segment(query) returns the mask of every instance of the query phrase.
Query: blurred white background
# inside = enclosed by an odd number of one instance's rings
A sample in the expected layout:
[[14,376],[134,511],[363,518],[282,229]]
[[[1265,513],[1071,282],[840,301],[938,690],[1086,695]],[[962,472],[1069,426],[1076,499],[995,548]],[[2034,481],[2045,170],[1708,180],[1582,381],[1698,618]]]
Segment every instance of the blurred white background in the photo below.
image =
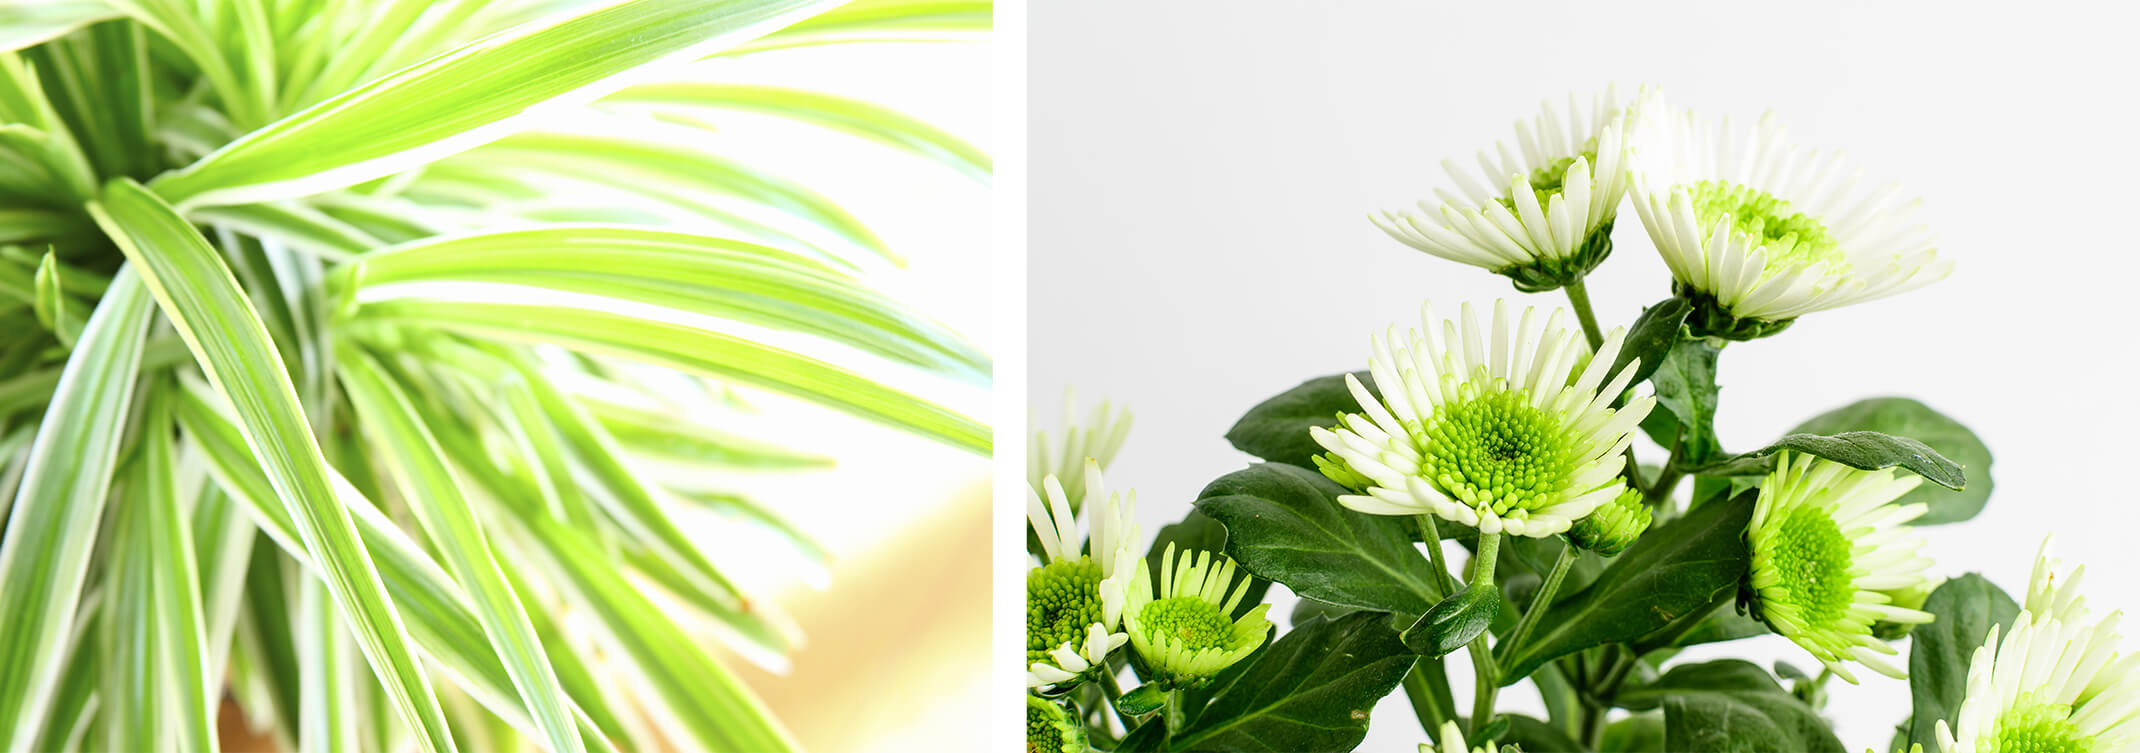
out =
[[[826,473],[724,473],[700,479],[702,486],[745,492],[783,514],[834,554],[828,568],[811,566],[774,534],[705,517],[690,529],[745,588],[770,597],[797,620],[808,642],[783,665],[752,667],[739,655],[731,662],[808,749],[828,752],[980,749],[984,732],[970,723],[970,709],[986,703],[989,656],[972,648],[986,642],[990,458],[775,395],[748,394],[755,410],[722,417],[723,427],[833,457],[839,465]],[[752,160],[840,202],[910,262],[906,269],[874,269],[870,282],[987,348],[996,337],[989,306],[991,186],[938,163],[846,134],[779,124],[740,115],[722,118],[716,138],[753,149]],[[783,50],[697,64],[709,80],[799,87],[854,97],[913,115],[989,152],[992,112],[989,41],[853,44]],[[985,421],[989,412],[989,386],[910,378],[898,384]],[[887,683],[929,687],[929,693],[886,692]]]
[[[1900,181],[1958,268],[1949,280],[1897,298],[1810,316],[1782,336],[1726,349],[1719,430],[1728,448],[1753,449],[1810,416],[1866,396],[1909,394],[1971,426],[1993,449],[1996,490],[1986,512],[1971,522],[1926,529],[1938,576],[1977,571],[2018,594],[2041,537],[2056,532],[2055,553],[2086,565],[2094,609],[2140,609],[2140,559],[2131,554],[2137,494],[2130,484],[2140,400],[2129,387],[2128,323],[2140,316],[2140,243],[2130,225],[2140,203],[2140,151],[2131,147],[2140,77],[2140,4],[2037,4],[1969,15],[1946,3],[1696,3],[1138,2],[1039,2],[1030,18],[1030,385],[1039,417],[1054,417],[1063,386],[1129,403],[1137,421],[1110,484],[1138,489],[1145,532],[1180,517],[1204,483],[1248,461],[1220,436],[1252,404],[1310,377],[1364,368],[1369,334],[1393,322],[1415,323],[1420,302],[1518,296],[1503,278],[1405,248],[1368,224],[1369,210],[1406,207],[1444,184],[1441,159],[1469,162],[1549,98],[1588,97],[1608,83],[1663,85],[1674,104],[1749,118],[1773,108],[1803,144],[1849,150],[1872,182]],[[1618,325],[1669,293],[1669,275],[1625,205],[1614,254],[1589,283],[1602,320]],[[1828,710],[1849,749],[1882,748],[1909,710],[1907,683],[1872,675],[1860,687],[1831,683]],[[1409,750],[1422,734],[1398,692],[1376,709],[1365,751]],[[1695,659],[1730,654],[1814,664],[1784,639],[1768,636],[1702,652]],[[1515,689],[1504,706],[1537,710],[1535,693]],[[1560,305],[1558,293],[1525,302]]]

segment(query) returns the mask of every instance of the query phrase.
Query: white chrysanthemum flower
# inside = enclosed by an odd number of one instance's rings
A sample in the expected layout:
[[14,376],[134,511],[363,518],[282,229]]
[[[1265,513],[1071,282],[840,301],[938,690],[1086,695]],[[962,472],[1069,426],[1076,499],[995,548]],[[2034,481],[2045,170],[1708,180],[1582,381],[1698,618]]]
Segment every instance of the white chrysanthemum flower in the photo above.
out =
[[1467,746],[1462,730],[1454,720],[1444,722],[1439,731],[1439,742],[1431,741],[1420,743],[1418,747],[1419,753],[1489,753],[1484,746],[1474,747]]
[[1236,619],[1229,617],[1248,592],[1252,579],[1244,574],[1235,585],[1236,565],[1223,557],[1214,562],[1211,553],[1183,551],[1177,562],[1173,545],[1169,544],[1162,556],[1159,588],[1155,596],[1150,572],[1140,559],[1137,574],[1130,584],[1124,618],[1130,640],[1146,666],[1158,674],[1162,682],[1175,687],[1196,687],[1255,651],[1266,638],[1272,627],[1265,615],[1270,605],[1262,603]]
[[1907,523],[1926,512],[1925,504],[1889,504],[1918,485],[1920,477],[1892,470],[1865,471],[1811,456],[1783,452],[1762,485],[1746,536],[1749,547],[1754,611],[1778,633],[1794,641],[1845,681],[1858,682],[1843,663],[1853,660],[1890,677],[1903,678],[1906,673],[1880,657],[1897,654],[1897,649],[1872,635],[1874,623],[1923,624],[1933,620],[1930,614],[1894,603],[1894,593],[1923,588],[1930,560],[1917,554],[1924,542]]
[[1108,493],[1096,460],[1085,464],[1085,507],[1092,531],[1087,555],[1067,496],[1055,476],[1046,477],[1042,483],[1047,499],[1029,496],[1029,520],[1044,550],[1043,565],[1028,572],[1028,687],[1070,683],[1094,667],[1105,665],[1106,655],[1129,640],[1119,629],[1130,580],[1139,572],[1134,491],[1126,495]]
[[1436,319],[1430,304],[1422,308],[1422,329],[1375,340],[1370,372],[1382,394],[1379,401],[1350,376],[1347,383],[1365,413],[1344,415],[1336,429],[1312,428],[1312,437],[1366,485],[1362,494],[1341,496],[1339,502],[1359,512],[1389,515],[1431,514],[1487,532],[1543,537],[1559,534],[1623,491],[1624,451],[1655,399],[1639,396],[1617,411],[1610,406],[1629,386],[1638,364],[1632,363],[1606,380],[1623,342],[1624,330],[1612,331],[1593,358],[1581,335],[1562,325],[1564,312],[1556,308],[1540,328],[1536,309],[1527,308],[1512,328],[1505,302],[1496,302],[1490,335],[1481,332],[1475,310],[1468,302],[1461,309],[1462,324]]
[[1711,122],[1652,101],[1642,104],[1630,153],[1632,169],[1630,193],[1647,232],[1673,274],[1680,292],[1699,304],[1691,322],[1704,334],[1744,340],[1772,333],[1802,315],[1902,293],[1946,277],[1953,265],[1938,258],[1930,230],[1916,219],[1917,202],[1897,199],[1898,187],[1864,189],[1841,153],[1824,154],[1791,145],[1771,113],[1747,129],[1736,128],[1729,118]]
[[1480,151],[1476,175],[1445,159],[1443,166],[1461,193],[1439,188],[1438,203],[1419,201],[1419,211],[1385,212],[1371,218],[1386,234],[1412,247],[1443,258],[1482,267],[1510,277],[1519,289],[1534,293],[1578,282],[1610,253],[1610,231],[1628,182],[1626,145],[1632,123],[1610,87],[1585,112],[1571,93],[1564,112],[1548,100],[1532,123],[1517,122],[1515,148],[1501,141],[1492,152]]
[[2117,611],[2098,621],[2090,621],[2079,590],[2083,568],[2077,567],[2058,584],[2059,563],[2040,551],[2024,607],[2003,639],[1996,625],[1972,657],[1956,726],[1940,719],[1934,732],[1942,753],[2104,753],[2134,750],[2140,743],[2140,654],[2118,656]]
[[1034,432],[1027,467],[1030,485],[1036,495],[1042,492],[1042,479],[1052,475],[1058,478],[1073,505],[1073,512],[1085,497],[1081,470],[1087,460],[1096,461],[1103,471],[1109,466],[1127,437],[1133,419],[1127,407],[1117,407],[1107,400],[1093,407],[1081,423],[1075,413],[1077,403],[1074,391],[1065,389],[1061,419],[1058,425],[1059,436],[1045,428]]

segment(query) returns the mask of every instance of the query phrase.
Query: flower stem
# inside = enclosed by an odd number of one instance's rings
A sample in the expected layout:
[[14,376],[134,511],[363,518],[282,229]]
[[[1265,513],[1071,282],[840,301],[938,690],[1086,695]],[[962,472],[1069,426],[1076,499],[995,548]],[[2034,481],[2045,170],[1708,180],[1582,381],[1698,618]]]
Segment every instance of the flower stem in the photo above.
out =
[[[1600,348],[1604,339],[1584,284],[1580,279],[1562,288],[1569,300],[1583,330],[1587,341],[1593,353]],[[1630,446],[1623,451],[1626,458],[1624,475],[1631,486],[1649,498],[1654,489],[1643,484],[1634,448]],[[1660,471],[1660,480],[1664,472]]]
[[1503,655],[1510,655],[1522,645],[1552,600],[1577,556],[1575,547],[1563,541],[1563,547],[1546,579],[1526,610],[1511,636],[1502,649]]
[[1169,734],[1176,734],[1182,731],[1186,726],[1186,714],[1182,701],[1182,696],[1187,691],[1176,689],[1167,692],[1163,710],[1165,724]]
[[1584,283],[1579,280],[1562,287],[1566,294],[1583,330],[1590,347],[1594,351],[1601,346],[1604,338],[1595,317]]
[[1470,585],[1494,586],[1501,534],[1480,532],[1478,543],[1478,548],[1473,560]]
[[[1488,633],[1482,633],[1467,647],[1474,663],[1475,689],[1471,729],[1472,735],[1476,736],[1492,718],[1495,698],[1500,685],[1498,668],[1488,645]],[[1500,534],[1481,532],[1472,565],[1471,587],[1495,587],[1494,576],[1498,558]]]
[[1437,524],[1433,515],[1429,513],[1416,516],[1428,555],[1434,570],[1434,574],[1429,585],[1430,595],[1438,601],[1455,591],[1454,585],[1445,562]]

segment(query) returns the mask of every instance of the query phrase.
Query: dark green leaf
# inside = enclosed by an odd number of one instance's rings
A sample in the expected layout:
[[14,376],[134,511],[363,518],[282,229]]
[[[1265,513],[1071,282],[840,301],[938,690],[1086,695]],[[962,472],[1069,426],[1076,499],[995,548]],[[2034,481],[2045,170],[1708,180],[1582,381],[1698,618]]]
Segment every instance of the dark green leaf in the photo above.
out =
[[1960,491],[1965,485],[1966,479],[1961,466],[1918,440],[1870,431],[1851,431],[1829,436],[1810,434],[1790,434],[1763,449],[1722,458],[1700,467],[1688,468],[1688,472],[1716,476],[1764,475],[1775,467],[1777,453],[1787,450],[1823,458],[1863,470],[1877,470],[1900,466],[1940,485]]
[[[1227,440],[1236,448],[1269,462],[1289,464],[1312,469],[1312,457],[1324,451],[1310,436],[1310,427],[1333,427],[1339,412],[1359,412],[1361,408],[1348,390],[1343,374],[1312,379],[1262,402],[1245,414],[1226,434]],[[1369,372],[1353,372],[1371,394],[1379,396]]]
[[[1503,537],[1498,573],[1528,572],[1541,578],[1549,573],[1566,543],[1562,537],[1533,538],[1522,536]],[[1610,560],[1588,551],[1580,551],[1564,577],[1559,590],[1564,594],[1574,592],[1588,586],[1603,570]],[[1512,605],[1524,605],[1526,600],[1513,598],[1517,594],[1503,582]],[[1446,527],[1462,530],[1475,530],[1462,526],[1451,525]],[[1511,568],[1512,564],[1521,569]]]
[[1968,484],[1958,491],[1923,485],[1900,498],[1894,504],[1926,503],[1931,509],[1912,524],[1921,525],[1958,522],[1972,518],[1982,510],[1993,488],[1990,451],[1982,441],[1965,426],[1915,400],[1896,396],[1862,400],[1822,414],[1796,427],[1791,433],[1832,434],[1848,431],[1873,431],[1915,439],[1957,464],[1966,472]]
[[1171,749],[1179,751],[1349,751],[1364,738],[1373,705],[1395,688],[1415,660],[1380,614],[1358,613],[1334,621],[1312,620],[1281,637],[1171,742]]
[[1335,619],[1359,610],[1329,604],[1309,598],[1299,598],[1290,614],[1288,624],[1297,626],[1315,618]]
[[1404,631],[1401,637],[1404,644],[1417,653],[1433,657],[1441,657],[1461,648],[1486,631],[1501,608],[1503,601],[1499,588],[1492,584],[1474,584],[1435,605]]
[[1932,591],[1922,609],[1936,617],[1935,622],[1919,626],[1913,632],[1909,669],[1913,714],[1911,739],[1935,751],[1934,729],[1937,721],[1944,720],[1953,725],[1962,702],[1972,655],[1985,641],[1994,625],[2010,627],[2018,612],[2017,604],[2003,591],[1978,574],[1972,573],[1951,579]]
[[1756,495],[1744,493],[1727,503],[1708,504],[1649,532],[1608,566],[1592,586],[1552,604],[1539,623],[1539,632],[1501,661],[1508,683],[1521,679],[1549,660],[1587,648],[1644,637],[1695,611],[1705,612],[1734,593],[1749,563],[1743,533],[1751,517]]
[[1682,332],[1682,325],[1691,310],[1691,304],[1685,299],[1675,296],[1645,309],[1629,329],[1617,358],[1609,374],[1617,374],[1628,364],[1640,358],[1635,375],[1629,384],[1636,384],[1648,379],[1660,368],[1666,356],[1678,342]]
[[1228,535],[1224,552],[1253,574],[1284,584],[1300,595],[1333,604],[1411,616],[1424,613],[1434,602],[1430,565],[1412,544],[1408,521],[1400,517],[1370,516],[1341,507],[1335,499],[1345,490],[1314,472],[1295,466],[1272,463],[1256,465],[1219,478],[1201,491],[1196,509],[1225,525]]
[[[1717,405],[1716,364],[1720,350],[1704,340],[1682,340],[1673,346],[1651,380],[1658,405],[1678,419],[1679,457],[1690,463],[1706,463],[1719,447],[1714,428]],[[1671,448],[1674,439],[1668,433],[1672,425],[1656,418],[1659,414],[1654,412],[1644,422],[1643,428],[1662,445]]]
[[1608,724],[1603,731],[1599,749],[1624,753],[1665,753],[1665,727],[1662,715],[1645,713],[1631,716]]
[[1157,684],[1145,684],[1120,696],[1116,701],[1115,706],[1124,716],[1139,717],[1161,710],[1167,699],[1167,692]]
[[1829,752],[1841,753],[1845,750],[1822,717],[1781,688],[1769,674],[1756,665],[1735,658],[1675,667],[1652,683],[1621,692],[1617,703],[1635,711],[1662,707],[1665,714],[1665,749],[1675,751],[1711,751],[1797,753]]
[[1504,738],[1509,732],[1511,725],[1510,717],[1505,715],[1498,715],[1470,733],[1467,737],[1479,740],[1498,740]]
[[1115,753],[1164,753],[1167,749],[1166,745],[1168,738],[1163,720],[1155,718],[1132,730],[1114,749]]
[[1523,715],[1505,715],[1497,718],[1494,723],[1506,727],[1502,735],[1471,735],[1466,741],[1493,739],[1501,743],[1518,745],[1524,753],[1581,753],[1585,749],[1564,731],[1551,723]]

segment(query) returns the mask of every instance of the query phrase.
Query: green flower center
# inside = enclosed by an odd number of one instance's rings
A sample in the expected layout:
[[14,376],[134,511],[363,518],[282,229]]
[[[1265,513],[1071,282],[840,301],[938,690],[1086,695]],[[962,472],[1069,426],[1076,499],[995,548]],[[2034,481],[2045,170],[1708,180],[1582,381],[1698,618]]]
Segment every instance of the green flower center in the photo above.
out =
[[1559,500],[1580,459],[1559,415],[1531,406],[1525,391],[1493,390],[1466,400],[1448,402],[1438,406],[1421,431],[1422,466],[1425,476],[1443,492],[1469,505],[1487,504],[1499,516],[1514,510],[1538,510]]
[[1855,584],[1850,572],[1852,561],[1851,544],[1825,510],[1817,507],[1794,507],[1778,528],[1769,548],[1769,565],[1779,573],[1782,584],[1788,588],[1805,624],[1810,627],[1828,625],[1844,615],[1854,600]]
[[1060,753],[1066,748],[1063,732],[1047,710],[1028,703],[1028,753]]
[[[1597,162],[1595,139],[1586,142],[1583,150],[1577,154],[1561,158],[1533,171],[1526,180],[1542,210],[1549,206],[1549,199],[1563,190],[1566,172],[1579,158],[1594,166]],[[1496,197],[1496,201],[1512,212],[1516,211],[1514,196]]]
[[2082,736],[2071,719],[2071,706],[2036,702],[2031,694],[2025,694],[2010,708],[1999,717],[1988,753],[2089,753],[2094,747],[2094,740]]
[[1233,622],[1219,607],[1196,597],[1180,596],[1153,601],[1146,604],[1139,615],[1142,627],[1152,635],[1172,637],[1190,651],[1225,647],[1230,641],[1233,630]]
[[1734,229],[1760,239],[1766,250],[1765,273],[1774,274],[1802,269],[1824,262],[1839,266],[1844,264],[1844,257],[1838,243],[1823,224],[1811,216],[1795,211],[1788,202],[1763,191],[1734,183],[1713,180],[1694,183],[1688,189],[1696,215],[1704,228],[1722,217],[1728,217]]
[[1028,576],[1028,663],[1048,661],[1047,652],[1067,642],[1080,642],[1086,637],[1090,625],[1102,622],[1103,612],[1099,589],[1102,576],[1099,566],[1088,557],[1082,556],[1074,560],[1059,560],[1031,570]]

